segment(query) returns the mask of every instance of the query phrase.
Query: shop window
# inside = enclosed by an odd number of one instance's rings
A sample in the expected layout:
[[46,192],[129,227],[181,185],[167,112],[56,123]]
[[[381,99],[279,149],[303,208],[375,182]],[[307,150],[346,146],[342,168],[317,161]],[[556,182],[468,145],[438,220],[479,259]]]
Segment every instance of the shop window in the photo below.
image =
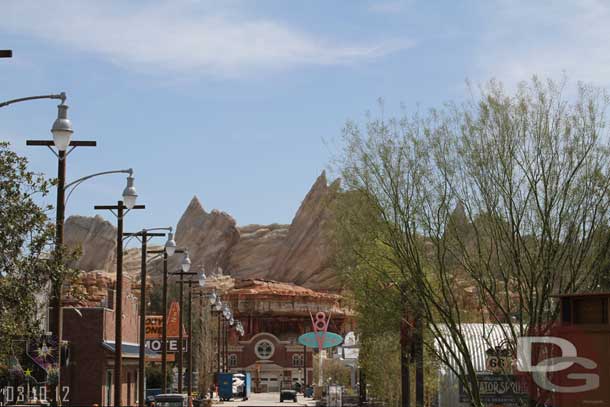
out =
[[232,368],[237,367],[237,355],[235,354],[230,354],[228,358],[228,366]]
[[295,367],[303,367],[303,365],[304,359],[302,354],[294,354],[292,358],[292,366]]
[[113,391],[112,387],[113,381],[113,371],[111,370],[107,370],[106,373],[106,405],[112,405],[112,397]]

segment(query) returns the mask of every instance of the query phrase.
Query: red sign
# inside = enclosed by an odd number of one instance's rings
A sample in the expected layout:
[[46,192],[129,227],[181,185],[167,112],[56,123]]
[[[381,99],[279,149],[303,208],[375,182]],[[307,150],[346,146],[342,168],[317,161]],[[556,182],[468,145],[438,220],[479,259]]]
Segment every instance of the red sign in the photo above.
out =
[[[160,315],[152,315],[145,318],[145,347],[153,351],[159,352],[159,356],[155,357],[147,357],[147,361],[159,361],[162,348],[162,339],[163,317]],[[179,318],[180,310],[179,303],[175,301],[170,304],[167,321],[167,360],[171,362],[175,360],[173,353],[178,352],[179,348]],[[183,350],[186,351],[186,345],[188,337],[183,325]]]

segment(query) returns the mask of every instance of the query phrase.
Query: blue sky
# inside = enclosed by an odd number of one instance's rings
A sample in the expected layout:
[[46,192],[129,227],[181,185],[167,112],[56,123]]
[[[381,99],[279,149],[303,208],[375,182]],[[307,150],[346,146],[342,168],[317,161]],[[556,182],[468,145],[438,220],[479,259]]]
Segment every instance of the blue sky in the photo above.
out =
[[[411,0],[363,1],[269,0],[136,0],[127,2],[115,0],[1,0],[0,49],[13,48],[14,58],[0,61],[0,100],[66,91],[76,139],[96,140],[99,147],[77,149],[68,159],[68,180],[98,171],[134,167],[140,200],[148,209],[128,216],[126,229],[174,225],[194,194],[208,211],[216,207],[231,214],[241,226],[250,223],[289,223],[311,184],[332,159],[346,119],[362,120],[367,110],[377,111],[377,98],[384,98],[387,113],[427,108],[467,97],[466,78],[477,84],[494,77],[511,86],[536,74],[559,79],[564,72],[572,80],[607,86],[610,67],[610,10],[606,2],[583,0],[571,2],[487,1],[422,2]],[[55,101],[36,101],[0,109],[0,137],[31,160],[32,168],[54,177],[56,165],[51,153],[41,148],[25,147],[25,138],[50,138],[49,128],[56,114]],[[119,198],[125,181],[123,175],[99,178],[83,184],[68,202],[68,214],[94,215],[93,205],[113,203]]]

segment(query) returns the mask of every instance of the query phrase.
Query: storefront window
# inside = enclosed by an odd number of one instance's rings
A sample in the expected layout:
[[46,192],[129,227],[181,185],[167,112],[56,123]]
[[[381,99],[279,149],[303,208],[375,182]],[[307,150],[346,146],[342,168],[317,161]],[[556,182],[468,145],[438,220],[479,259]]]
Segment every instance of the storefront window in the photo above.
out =
[[108,405],[112,405],[112,389],[113,375],[113,371],[111,370],[107,370],[106,375],[106,404]]

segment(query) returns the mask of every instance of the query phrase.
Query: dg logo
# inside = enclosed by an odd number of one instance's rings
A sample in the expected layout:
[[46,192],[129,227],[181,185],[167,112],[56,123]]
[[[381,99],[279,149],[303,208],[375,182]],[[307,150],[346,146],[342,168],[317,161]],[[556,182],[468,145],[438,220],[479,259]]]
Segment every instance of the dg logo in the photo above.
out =
[[[533,379],[537,386],[544,390],[555,393],[578,393],[587,392],[599,388],[600,384],[600,376],[596,373],[568,373],[566,378],[582,384],[569,385],[567,386],[551,382],[548,373],[564,371],[571,368],[574,364],[578,365],[587,370],[597,370],[598,364],[593,360],[583,357],[578,357],[576,346],[568,340],[563,338],[550,336],[543,336],[539,337],[524,337],[518,338],[517,345],[517,367],[519,371],[532,373]],[[534,365],[532,362],[532,350],[534,344],[548,344],[557,346],[561,352],[561,356],[554,356],[543,359]]]

